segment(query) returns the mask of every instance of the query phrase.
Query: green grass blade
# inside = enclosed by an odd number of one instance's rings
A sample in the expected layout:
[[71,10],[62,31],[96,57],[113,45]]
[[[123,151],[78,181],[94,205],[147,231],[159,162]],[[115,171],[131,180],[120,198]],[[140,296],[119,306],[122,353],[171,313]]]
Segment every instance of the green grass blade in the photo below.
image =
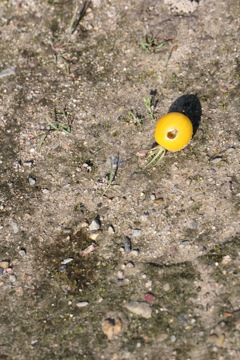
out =
[[47,136],[47,134],[46,134],[42,135],[42,136],[39,142],[38,146],[38,150],[40,153],[43,144]]

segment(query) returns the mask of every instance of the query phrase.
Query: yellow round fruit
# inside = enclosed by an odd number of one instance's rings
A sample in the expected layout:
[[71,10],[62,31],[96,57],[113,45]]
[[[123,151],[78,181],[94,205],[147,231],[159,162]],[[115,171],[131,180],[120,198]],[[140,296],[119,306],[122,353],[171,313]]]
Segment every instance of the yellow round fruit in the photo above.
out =
[[158,120],[155,130],[155,134],[154,134],[156,142],[168,151],[175,152],[180,150],[187,146],[191,139],[193,134],[193,127],[191,122],[189,118],[185,115],[181,113],[176,112],[172,112],[167,114]]

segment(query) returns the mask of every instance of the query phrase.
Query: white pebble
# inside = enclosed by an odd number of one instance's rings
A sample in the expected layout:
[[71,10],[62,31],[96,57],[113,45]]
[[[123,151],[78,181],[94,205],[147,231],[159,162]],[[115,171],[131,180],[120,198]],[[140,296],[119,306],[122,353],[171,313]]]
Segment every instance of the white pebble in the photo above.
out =
[[152,310],[149,304],[145,302],[136,302],[132,301],[125,304],[125,307],[131,312],[135,314],[143,317],[147,319],[151,317],[152,313]]
[[75,259],[71,258],[67,258],[65,259],[60,263],[63,265],[65,265],[73,261]]
[[170,286],[169,283],[165,283],[163,286],[163,290],[167,292],[168,291],[170,290]]
[[97,217],[94,219],[93,220],[90,225],[89,228],[90,231],[95,231],[100,229],[101,227],[100,219]]
[[81,301],[83,302],[79,302],[75,305],[79,308],[84,307],[90,304],[89,303],[88,301]]
[[139,250],[137,249],[135,249],[131,251],[130,254],[134,256],[138,256],[139,254]]
[[31,177],[30,176],[28,180],[30,185],[30,186],[34,186],[36,182],[37,181],[33,178]]

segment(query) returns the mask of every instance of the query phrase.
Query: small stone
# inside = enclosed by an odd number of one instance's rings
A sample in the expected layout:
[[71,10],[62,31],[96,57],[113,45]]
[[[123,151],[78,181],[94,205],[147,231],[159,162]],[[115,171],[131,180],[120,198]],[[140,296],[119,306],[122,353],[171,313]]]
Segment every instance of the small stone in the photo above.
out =
[[4,269],[7,269],[9,267],[10,263],[8,260],[2,260],[4,261],[0,261],[0,267]]
[[157,338],[158,341],[161,342],[165,341],[168,337],[168,334],[164,333],[161,333]]
[[93,231],[93,232],[89,234],[89,238],[92,240],[96,240],[101,233],[101,230],[97,230],[99,231]]
[[150,280],[148,280],[145,285],[146,288],[151,290],[152,286],[152,281]]
[[13,273],[13,269],[11,267],[7,267],[9,268],[6,268],[4,272],[8,274],[12,274]]
[[118,280],[119,279],[123,279],[124,277],[124,271],[123,270],[119,270],[117,273]]
[[10,224],[13,230],[14,234],[17,234],[19,231],[20,230],[18,225],[13,219],[12,221],[11,219]]
[[28,178],[29,184],[30,186],[34,186],[36,184],[36,180],[32,177],[30,177]]
[[131,251],[132,247],[130,238],[127,236],[126,235],[124,242],[124,249],[125,253],[129,253]]
[[9,277],[9,279],[12,283],[16,281],[17,279],[16,275],[12,274],[10,274]]
[[89,302],[87,301],[81,301],[83,302],[79,302],[75,305],[79,308],[85,307],[89,305]]
[[6,281],[6,286],[11,287],[13,287],[13,283],[9,281],[7,283]]
[[68,258],[64,259],[61,263],[61,265],[65,265],[73,261],[75,259],[71,258]]
[[138,256],[140,252],[139,249],[133,249],[130,254],[134,256]]
[[216,164],[222,161],[222,157],[218,156],[214,158],[211,160],[211,163]]
[[232,259],[230,255],[227,255],[223,257],[222,264],[225,265],[226,265],[232,261]]
[[177,338],[175,337],[177,336],[173,335],[171,337],[171,342],[175,342]]
[[197,229],[198,225],[198,223],[197,222],[193,220],[188,226],[189,229],[193,230]]
[[72,229],[70,228],[64,228],[63,231],[63,233],[67,235],[72,233]]
[[235,327],[237,331],[240,331],[240,318],[237,318],[235,322]]
[[153,294],[150,292],[148,292],[144,294],[144,301],[151,305],[154,301],[154,297],[155,298]]
[[154,204],[159,205],[163,204],[164,200],[162,197],[158,197],[160,198],[156,198],[154,202]]
[[130,268],[130,269],[135,267],[134,263],[132,261],[128,261],[130,262],[127,262],[125,266],[128,268]]
[[181,241],[181,242],[179,246],[182,247],[186,247],[191,245],[191,242],[188,240],[185,240]]
[[80,252],[80,256],[85,256],[92,252],[97,248],[97,244],[93,243],[86,248]]
[[87,221],[83,221],[79,224],[79,228],[85,228],[89,226],[89,223]]
[[115,230],[113,226],[111,224],[108,228],[108,233],[110,234],[114,234],[115,232]]
[[102,329],[103,333],[107,336],[108,340],[112,340],[113,338],[121,333],[123,329],[123,324],[122,320],[118,317],[114,318],[108,318],[103,321],[102,325]]
[[89,227],[89,230],[92,231],[100,230],[101,226],[101,224],[99,216],[98,216],[94,219],[93,219]]
[[226,151],[227,155],[229,153],[231,153],[235,151],[235,148],[233,147],[231,147],[227,149]]
[[128,278],[124,278],[122,284],[122,286],[126,286],[129,285],[130,281]]
[[50,191],[46,188],[42,189],[42,191],[43,194],[48,194],[49,192]]
[[154,193],[150,195],[150,197],[151,201],[155,201],[156,199],[156,195]]
[[24,293],[24,291],[22,287],[17,287],[16,290],[17,295],[20,297],[22,297]]
[[26,255],[26,249],[22,248],[19,250],[19,255],[23,257]]
[[149,304],[145,302],[136,302],[132,301],[125,304],[125,307],[131,312],[135,314],[145,318],[147,319],[151,317],[152,311],[152,310]]
[[139,237],[140,236],[142,231],[140,230],[142,229],[134,229],[132,233],[132,236],[135,237]]
[[144,222],[148,221],[149,217],[149,212],[145,211],[140,217],[140,220]]
[[2,276],[4,272],[4,270],[1,266],[0,268],[0,276]]
[[212,334],[210,335],[209,335],[207,340],[209,343],[216,344],[217,338],[218,340],[218,335],[216,334]]
[[225,334],[221,334],[218,338],[218,342],[217,340],[216,344],[218,347],[222,347],[225,341]]
[[163,290],[167,292],[170,290],[170,286],[169,283],[165,283],[163,286]]
[[66,267],[67,269],[66,265],[60,265],[59,267],[59,271],[63,272],[66,271]]

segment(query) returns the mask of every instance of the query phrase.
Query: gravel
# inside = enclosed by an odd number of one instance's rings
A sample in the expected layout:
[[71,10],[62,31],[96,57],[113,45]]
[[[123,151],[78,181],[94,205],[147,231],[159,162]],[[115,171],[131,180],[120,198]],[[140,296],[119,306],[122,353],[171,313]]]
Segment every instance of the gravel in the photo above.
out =
[[96,218],[92,220],[91,224],[89,226],[89,230],[92,231],[96,231],[101,229],[101,223],[100,218],[98,215]]
[[149,304],[145,302],[139,302],[133,301],[125,304],[124,305],[129,311],[144,318],[148,319],[150,318],[152,314],[152,310]]

